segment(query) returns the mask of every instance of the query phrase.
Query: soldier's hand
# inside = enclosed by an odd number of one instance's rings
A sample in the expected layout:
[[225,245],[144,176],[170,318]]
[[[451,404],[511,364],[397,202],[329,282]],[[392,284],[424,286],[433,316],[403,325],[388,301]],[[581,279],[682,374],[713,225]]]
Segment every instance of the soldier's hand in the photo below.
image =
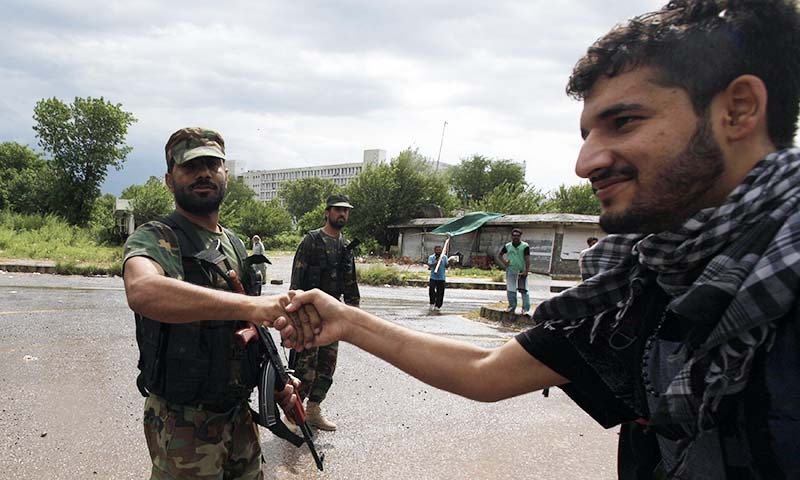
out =
[[276,389],[275,394],[275,398],[277,402],[286,415],[290,416],[299,397],[298,391],[300,386],[300,380],[290,375],[290,381],[280,390]]
[[298,327],[288,325],[284,328],[277,327],[284,322],[276,322],[276,328],[279,328],[284,344],[299,351],[314,346],[325,345],[341,338],[342,332],[342,319],[350,307],[345,305],[336,299],[318,289],[305,292],[299,291],[290,292],[291,302],[286,308],[287,316],[291,318],[292,313],[297,313],[302,327],[306,324],[310,325],[315,334],[312,339],[304,334],[302,336],[297,334]]
[[322,322],[320,316],[314,306],[310,305],[304,305],[295,312],[287,312],[286,317],[291,325],[291,331],[286,331],[286,336],[284,336],[284,330],[280,329],[281,337],[285,342],[288,338],[293,340],[294,348],[299,351],[313,347],[315,343],[315,337],[321,333],[322,329]]

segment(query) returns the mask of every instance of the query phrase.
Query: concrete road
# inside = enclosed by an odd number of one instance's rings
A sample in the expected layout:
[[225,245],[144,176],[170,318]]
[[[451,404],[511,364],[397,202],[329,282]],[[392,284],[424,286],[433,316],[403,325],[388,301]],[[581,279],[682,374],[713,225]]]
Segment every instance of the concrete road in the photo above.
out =
[[[0,273],[0,475],[4,479],[140,479],[149,477],[149,461],[141,427],[143,400],[135,387],[137,353],[133,318],[126,304],[121,279]],[[297,449],[262,430],[266,478],[291,479],[522,479],[615,479],[616,430],[603,430],[555,388],[548,399],[536,393],[494,404],[481,404],[433,389],[349,345],[342,345],[334,386],[324,407],[340,429],[335,432],[318,432],[317,448],[326,455],[325,473],[318,473],[306,448]],[[460,313],[472,311],[482,304],[503,300],[505,292],[447,290],[442,315],[432,316],[427,313],[427,292],[423,288],[362,288],[363,308],[408,327],[489,347],[502,344],[517,332],[465,319]],[[282,259],[271,270],[271,278],[287,277],[288,260]],[[266,294],[285,291],[286,285],[268,287]],[[544,282],[533,294],[547,296]]]

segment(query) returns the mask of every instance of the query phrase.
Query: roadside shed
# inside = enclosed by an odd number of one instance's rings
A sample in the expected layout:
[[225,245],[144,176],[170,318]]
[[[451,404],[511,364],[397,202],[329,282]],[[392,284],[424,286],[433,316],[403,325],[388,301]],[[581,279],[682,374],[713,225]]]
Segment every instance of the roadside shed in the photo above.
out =
[[[586,239],[591,236],[601,238],[605,235],[599,226],[599,217],[595,215],[557,214],[535,214],[531,215],[506,215],[490,220],[475,231],[452,237],[449,249],[451,253],[460,252],[463,256],[462,265],[487,268],[496,263],[499,252],[510,239],[512,228],[522,229],[522,239],[531,246],[531,268],[533,272],[548,275],[556,279],[571,279],[580,277],[578,258],[581,251],[587,247]],[[419,218],[388,227],[398,232],[397,255],[412,261],[424,261],[436,245],[442,245],[446,239],[444,235],[430,233],[434,229],[458,217],[444,218]]]
[[122,239],[126,239],[135,229],[133,207],[130,200],[124,199],[116,199],[115,204],[115,208],[113,214],[115,221],[115,233]]

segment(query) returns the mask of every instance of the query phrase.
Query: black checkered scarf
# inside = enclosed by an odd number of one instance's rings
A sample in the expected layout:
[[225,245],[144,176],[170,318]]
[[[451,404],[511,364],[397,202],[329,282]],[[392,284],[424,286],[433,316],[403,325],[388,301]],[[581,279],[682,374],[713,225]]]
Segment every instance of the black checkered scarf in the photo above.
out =
[[[800,286],[800,213],[797,205],[800,200],[800,149],[795,148],[772,153],[757,164],[720,207],[701,210],[676,230],[652,235],[610,235],[587,252],[583,266],[597,274],[585,282],[541,304],[533,316],[545,328],[564,331],[568,336],[574,329],[591,328],[590,342],[599,349],[612,348],[595,341],[598,328],[614,329],[633,296],[631,279],[640,277],[644,269],[655,273],[656,282],[672,297],[668,308],[702,326],[708,334],[698,339],[689,338],[683,346],[687,359],[681,371],[670,383],[651,419],[652,424],[676,425],[682,428],[690,439],[716,425],[714,414],[722,398],[742,391],[748,380],[755,352],[771,348],[777,321],[787,315],[797,303]],[[618,371],[598,372],[606,384],[619,385]]]

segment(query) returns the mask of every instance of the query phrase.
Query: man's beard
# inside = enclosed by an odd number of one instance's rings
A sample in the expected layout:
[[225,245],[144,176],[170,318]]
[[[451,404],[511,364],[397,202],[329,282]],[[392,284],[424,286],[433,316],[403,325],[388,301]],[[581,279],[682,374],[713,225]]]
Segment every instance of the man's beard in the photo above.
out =
[[[639,191],[628,208],[619,213],[606,213],[600,215],[600,226],[606,233],[655,233],[676,228],[699,210],[697,203],[700,198],[710,190],[713,183],[723,174],[725,167],[722,151],[712,135],[708,114],[703,114],[695,132],[684,150],[659,172],[651,178],[658,183],[650,186],[649,192]],[[637,175],[638,171],[632,168],[621,168],[616,173]],[[643,194],[647,194],[649,198],[643,198]],[[608,172],[605,176],[615,172]]]
[[[226,185],[222,184],[218,186],[210,182],[205,182],[201,181],[182,188],[174,188],[174,196],[176,204],[186,211],[196,215],[206,215],[218,211],[226,192]],[[202,185],[216,187],[218,190],[210,192],[204,196],[200,196],[192,191],[192,189]]]
[[340,230],[346,225],[347,221],[346,219],[339,217],[341,218],[333,219],[329,218],[328,221],[329,225],[336,230]]

